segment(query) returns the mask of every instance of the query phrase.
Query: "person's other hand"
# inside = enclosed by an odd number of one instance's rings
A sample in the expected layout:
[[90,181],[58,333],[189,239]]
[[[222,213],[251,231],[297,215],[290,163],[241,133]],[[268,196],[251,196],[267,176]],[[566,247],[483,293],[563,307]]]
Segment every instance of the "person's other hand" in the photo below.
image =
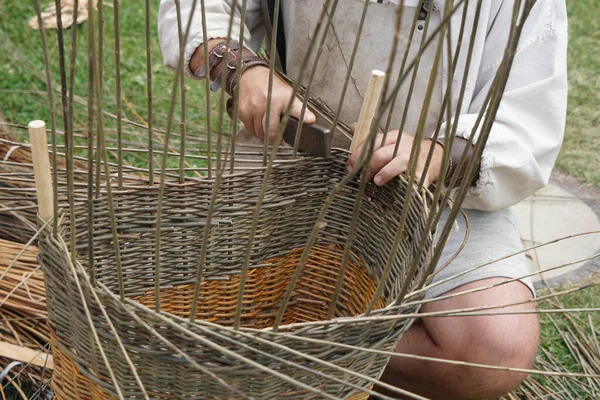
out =
[[[241,75],[239,84],[238,117],[245,126],[247,131],[260,139],[264,138],[268,122],[269,130],[269,140],[270,144],[276,138],[280,128],[280,119],[284,115],[293,93],[293,89],[276,76],[274,76],[270,120],[266,120],[269,80],[269,69],[264,67],[255,67],[247,70]],[[295,97],[290,115],[296,118],[300,118],[302,103],[299,99]],[[304,118],[304,123],[309,124],[316,122],[316,116],[307,108]]]
[[[394,150],[399,136],[398,131],[392,131],[387,134],[385,141],[382,146],[382,141],[383,135],[379,134],[375,142],[374,150],[368,170],[363,173],[367,180],[372,180],[375,184],[380,186],[385,184],[395,177],[405,172],[409,165],[409,160],[412,146],[415,141],[413,137],[406,133],[403,134],[395,157],[394,156]],[[425,139],[421,141],[421,148],[417,165],[416,178],[417,182],[421,179],[425,165],[431,146],[435,146],[432,158],[424,182],[425,187],[438,180],[442,165],[443,155],[443,149],[442,145],[430,139]],[[360,157],[364,149],[369,145],[367,141],[357,148],[349,158],[347,163],[349,169],[354,168]]]

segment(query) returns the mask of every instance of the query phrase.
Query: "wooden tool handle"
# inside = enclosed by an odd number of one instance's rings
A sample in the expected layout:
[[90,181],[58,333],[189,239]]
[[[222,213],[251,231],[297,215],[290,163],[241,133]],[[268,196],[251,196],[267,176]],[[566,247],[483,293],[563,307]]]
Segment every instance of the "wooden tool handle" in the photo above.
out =
[[350,148],[350,151],[353,152],[367,139],[375,113],[379,100],[385,76],[384,72],[377,70],[373,70],[362,105]]
[[30,138],[35,179],[38,204],[38,211],[39,215],[43,221],[47,221],[53,218],[53,194],[48,151],[46,130],[44,122],[40,120],[30,121],[28,126]]

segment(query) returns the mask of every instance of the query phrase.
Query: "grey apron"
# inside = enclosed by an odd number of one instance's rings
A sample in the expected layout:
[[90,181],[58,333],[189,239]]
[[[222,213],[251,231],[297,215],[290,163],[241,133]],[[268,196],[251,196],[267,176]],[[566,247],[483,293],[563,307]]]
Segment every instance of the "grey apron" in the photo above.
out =
[[[398,9],[398,5],[372,2],[368,9],[348,87],[340,114],[340,120],[349,125],[356,122],[372,69],[387,70],[393,42]],[[361,0],[340,0],[333,14],[333,18],[324,43],[325,48],[320,57],[310,89],[311,94],[321,99],[333,110],[337,110],[358,30],[365,3]],[[287,51],[287,73],[294,80],[298,80],[301,67],[324,5],[325,0],[290,0],[283,3]],[[422,55],[403,131],[415,135],[439,40],[439,34]],[[399,41],[390,78],[390,89],[397,81],[405,50],[409,45],[409,40],[415,14],[421,11],[415,6],[404,5]],[[441,112],[442,95],[441,64],[436,77],[435,86],[425,125],[425,134],[432,134]],[[407,97],[410,79],[406,79],[400,89],[392,116],[390,130],[399,128]],[[419,50],[423,37],[425,21],[421,19],[414,30],[407,63],[411,62]],[[309,86],[308,78],[318,53],[316,44],[309,58],[309,71],[304,73],[303,86]],[[431,33],[441,22],[440,10],[432,10],[428,29]],[[338,137],[334,144],[335,147],[349,147],[349,141]],[[315,39],[320,42],[326,23],[323,23],[320,31]],[[381,128],[385,127],[386,117],[378,123]]]

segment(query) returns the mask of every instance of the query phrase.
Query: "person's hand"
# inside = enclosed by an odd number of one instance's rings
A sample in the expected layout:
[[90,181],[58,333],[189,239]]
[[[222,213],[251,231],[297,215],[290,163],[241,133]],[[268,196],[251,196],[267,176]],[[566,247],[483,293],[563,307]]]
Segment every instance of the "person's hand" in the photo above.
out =
[[[383,135],[379,134],[375,141],[374,152],[372,156],[368,170],[364,172],[365,178],[380,186],[385,184],[395,177],[405,172],[409,165],[409,160],[412,146],[415,141],[413,137],[406,133],[403,134],[395,158],[394,153],[395,146],[398,139],[398,131],[391,131],[387,135],[382,147],[382,141]],[[417,165],[416,178],[417,182],[421,179],[425,165],[431,146],[435,146],[433,154],[424,182],[425,187],[438,180],[442,165],[443,155],[443,147],[438,143],[430,139],[424,139],[421,143],[421,148]],[[357,148],[355,152],[350,156],[347,163],[349,170],[355,167],[364,149],[368,147],[368,141]]]
[[[269,80],[269,69],[264,67],[254,67],[243,72],[239,81],[238,117],[245,126],[247,131],[260,139],[264,138],[268,122],[269,128],[269,142],[273,142],[279,133],[281,117],[284,115],[294,90],[275,75],[273,79],[273,87],[270,120],[266,121]],[[295,97],[290,115],[299,120],[303,103]],[[316,121],[315,115],[307,108],[304,118],[304,124],[310,124]]]

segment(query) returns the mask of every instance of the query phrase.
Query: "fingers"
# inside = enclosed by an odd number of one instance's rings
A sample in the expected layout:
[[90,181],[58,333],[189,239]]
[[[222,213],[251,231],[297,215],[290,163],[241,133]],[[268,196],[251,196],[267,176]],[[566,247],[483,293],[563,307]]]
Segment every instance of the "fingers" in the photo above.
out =
[[[397,176],[406,172],[409,165],[410,156],[414,139],[408,134],[402,135],[401,141],[396,150],[396,143],[398,136],[397,132],[391,132],[386,135],[385,141],[382,146],[382,134],[375,139],[374,150],[371,157],[368,170],[364,173],[364,177],[368,180],[372,180],[377,185],[384,185]],[[443,147],[436,148],[430,164],[428,170],[424,171],[425,166],[429,153],[431,142],[424,141],[420,143],[424,146],[419,153],[419,157],[416,164],[415,178],[418,183],[425,172],[424,184],[427,188],[436,180],[441,168],[441,161],[443,157]],[[363,151],[368,145],[368,143],[364,143],[350,156],[347,163],[349,171],[356,167]]]
[[[383,168],[394,160],[399,159],[407,159],[404,153],[397,153],[395,158],[394,155],[396,145],[393,143],[379,149],[373,153],[370,161],[368,170],[365,177],[369,180],[373,179]],[[397,175],[405,171],[404,170],[397,172],[396,176]],[[396,165],[397,163],[393,164]]]
[[[269,128],[269,143],[272,143],[279,133],[280,126],[281,110],[273,108],[270,113]],[[266,112],[265,114],[265,122],[266,120]]]
[[[359,146],[353,153],[349,158],[347,163],[350,168],[354,168],[361,156],[364,149],[368,148],[368,141]],[[391,144],[395,144],[398,136],[397,131],[392,131],[387,134],[383,146],[386,146]],[[379,134],[375,140],[373,151],[374,153],[382,147],[382,141],[383,135]],[[403,142],[407,142],[404,139]],[[401,147],[403,144],[401,142]],[[401,150],[399,147],[399,152]]]
[[374,183],[379,186],[387,184],[390,180],[405,172],[407,168],[408,164],[408,157],[406,154],[402,154],[392,159],[379,170],[374,177],[373,180]]

